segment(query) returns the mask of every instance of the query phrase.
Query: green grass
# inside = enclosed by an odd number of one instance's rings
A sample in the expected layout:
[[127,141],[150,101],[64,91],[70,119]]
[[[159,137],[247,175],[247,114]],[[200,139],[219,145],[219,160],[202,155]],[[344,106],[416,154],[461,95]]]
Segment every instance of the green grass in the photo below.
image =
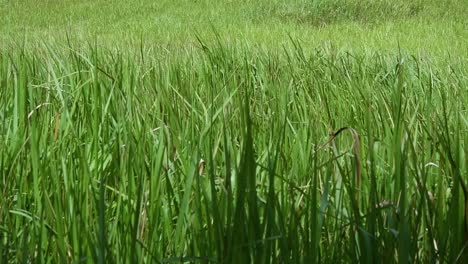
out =
[[[199,45],[205,49],[160,58],[158,51],[142,50],[140,54],[102,50],[93,46],[64,49],[59,47],[30,51],[20,49],[2,51],[0,58],[1,94],[0,163],[3,191],[1,201],[2,259],[9,260],[50,262],[99,261],[110,260],[160,262],[196,261],[243,262],[353,262],[358,260],[371,263],[383,258],[391,262],[435,261],[452,262],[466,254],[465,199],[461,186],[466,183],[467,81],[466,61],[459,61],[438,69],[422,58],[404,56],[362,55],[317,51],[306,57],[300,47],[275,53],[230,46],[208,46]],[[206,168],[200,176],[200,159],[206,160]]]
[[0,53],[0,263],[81,263],[357,263],[466,263],[468,259],[468,147],[468,79],[466,2],[457,0],[444,2],[428,1],[217,1],[134,1],[2,1],[0,7]]
[[211,27],[215,27],[223,41],[246,40],[250,43],[277,48],[289,43],[289,36],[302,39],[304,48],[312,48],[329,43],[351,50],[396,51],[398,46],[414,54],[463,55],[467,53],[468,21],[466,17],[468,6],[464,0],[419,0],[415,1],[397,0],[320,0],[230,0],[219,1],[199,0],[157,1],[143,0],[121,1],[103,0],[99,1],[85,0],[80,1],[64,0],[37,1],[31,0],[14,1],[2,0],[0,4],[0,39],[7,44],[12,39],[22,39],[25,34],[33,42],[37,39],[62,43],[67,33],[75,38],[86,42],[91,37],[96,37],[112,45],[126,40],[133,44],[143,38],[150,42],[176,47],[193,45],[194,33],[198,32],[207,42],[211,37]]

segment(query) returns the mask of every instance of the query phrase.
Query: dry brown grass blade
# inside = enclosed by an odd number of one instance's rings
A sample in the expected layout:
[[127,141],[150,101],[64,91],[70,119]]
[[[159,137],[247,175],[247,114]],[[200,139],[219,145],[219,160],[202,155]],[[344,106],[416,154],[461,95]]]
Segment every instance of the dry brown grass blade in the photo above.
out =
[[360,142],[359,135],[355,129],[350,128],[349,130],[353,138],[354,143],[353,144],[354,158],[356,166],[356,180],[357,188],[360,189],[361,181],[361,176],[362,170],[361,172],[360,152]]
[[334,141],[341,133],[345,131],[349,131],[353,139],[353,146],[354,158],[356,166],[356,183],[357,189],[360,189],[361,180],[361,176],[362,170],[361,171],[360,152],[360,142],[359,135],[355,129],[348,127],[344,127],[337,130],[337,131],[330,135],[330,137],[328,141],[318,147],[316,150],[317,151],[330,144],[330,143],[334,143]]
[[204,174],[206,162],[202,159],[199,161],[198,168],[199,176],[202,176]]
[[60,123],[60,114],[58,111],[55,116],[55,120],[54,135],[54,140],[57,140],[59,131]]

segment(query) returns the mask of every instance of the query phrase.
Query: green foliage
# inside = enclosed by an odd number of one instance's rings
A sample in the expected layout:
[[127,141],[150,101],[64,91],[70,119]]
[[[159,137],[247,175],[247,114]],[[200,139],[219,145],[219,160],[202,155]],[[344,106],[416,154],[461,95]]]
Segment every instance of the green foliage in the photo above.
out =
[[211,39],[211,28],[216,28],[223,42],[246,41],[254,45],[261,44],[275,49],[289,44],[289,36],[303,40],[302,45],[306,48],[315,48],[329,42],[349,50],[395,51],[397,46],[414,54],[425,53],[446,55],[449,53],[453,55],[466,54],[468,37],[467,24],[468,2],[464,0],[329,0],[178,0],[135,0],[127,1],[105,0],[51,0],[45,1],[24,0],[0,2],[0,47],[12,41],[24,38],[33,42],[39,39],[44,41],[63,43],[67,34],[82,42],[97,38],[111,45],[124,42],[122,49],[126,49],[142,38],[149,42],[166,45],[171,48],[194,46],[194,32],[207,40]]
[[467,1],[461,0],[256,0],[101,1],[81,0],[14,1],[0,0],[0,229],[0,263],[80,263],[176,263],[180,262],[223,263],[468,263],[468,155],[468,120]]
[[295,40],[281,52],[224,44],[218,39],[218,44],[211,45],[200,42],[197,49],[182,49],[168,54],[154,46],[141,44],[138,51],[108,50],[98,44],[59,46],[43,45],[30,50],[17,46],[0,52],[0,164],[0,254],[3,262],[163,262],[277,263],[348,262],[461,262],[467,259],[466,204],[468,123],[466,110],[468,79],[466,59],[454,59],[441,66],[422,56],[347,53],[331,48],[306,52]]

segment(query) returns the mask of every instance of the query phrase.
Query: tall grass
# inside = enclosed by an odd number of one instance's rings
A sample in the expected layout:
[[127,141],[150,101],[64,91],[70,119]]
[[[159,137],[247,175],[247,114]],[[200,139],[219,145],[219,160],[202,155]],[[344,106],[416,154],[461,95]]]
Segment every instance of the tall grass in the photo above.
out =
[[108,50],[95,44],[63,47],[41,46],[34,49],[3,49],[0,54],[0,173],[2,194],[0,198],[0,251],[2,262],[76,263],[81,262],[141,262],[154,263],[197,262],[243,263],[386,262],[462,263],[467,260],[468,222],[467,182],[468,78],[466,59],[436,66],[429,59],[405,55],[353,54],[327,49],[306,53],[294,42],[282,51],[264,51],[246,46],[210,45],[199,44],[200,48],[167,54],[154,47],[141,46],[140,51]]

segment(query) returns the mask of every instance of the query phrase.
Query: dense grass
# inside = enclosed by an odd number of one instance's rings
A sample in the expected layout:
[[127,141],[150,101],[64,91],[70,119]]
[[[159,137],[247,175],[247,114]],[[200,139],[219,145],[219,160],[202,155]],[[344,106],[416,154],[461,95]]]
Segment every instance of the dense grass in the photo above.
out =
[[466,58],[455,58],[443,66],[433,64],[429,58],[405,55],[365,54],[340,52],[333,48],[304,52],[298,43],[293,41],[290,49],[272,51],[225,44],[207,45],[199,43],[197,49],[183,49],[167,54],[153,46],[142,45],[139,52],[107,49],[96,44],[85,46],[39,46],[34,49],[3,49],[0,55],[0,169],[2,192],[0,198],[1,262],[155,262],[286,263],[325,262],[386,262],[461,263],[467,259],[467,131],[468,74]]
[[356,263],[468,263],[468,113],[468,2],[464,0],[269,0],[182,0],[82,1],[63,0],[0,0],[0,199],[0,263],[74,263],[87,262],[110,263]]
[[302,39],[304,48],[313,48],[330,42],[340,48],[351,50],[396,51],[398,46],[414,54],[427,53],[434,55],[463,55],[467,53],[468,25],[467,15],[468,5],[466,0],[309,0],[216,0],[132,0],[128,1],[112,0],[49,0],[45,1],[27,0],[16,1],[0,0],[0,45],[25,36],[33,41],[38,39],[62,43],[67,33],[85,42],[96,37],[112,45],[127,40],[131,42],[143,38],[147,41],[176,47],[192,45],[194,32],[198,32],[207,42],[211,39],[211,27],[215,27],[223,41],[246,40],[253,44],[265,45],[276,48],[289,43],[289,36]]

